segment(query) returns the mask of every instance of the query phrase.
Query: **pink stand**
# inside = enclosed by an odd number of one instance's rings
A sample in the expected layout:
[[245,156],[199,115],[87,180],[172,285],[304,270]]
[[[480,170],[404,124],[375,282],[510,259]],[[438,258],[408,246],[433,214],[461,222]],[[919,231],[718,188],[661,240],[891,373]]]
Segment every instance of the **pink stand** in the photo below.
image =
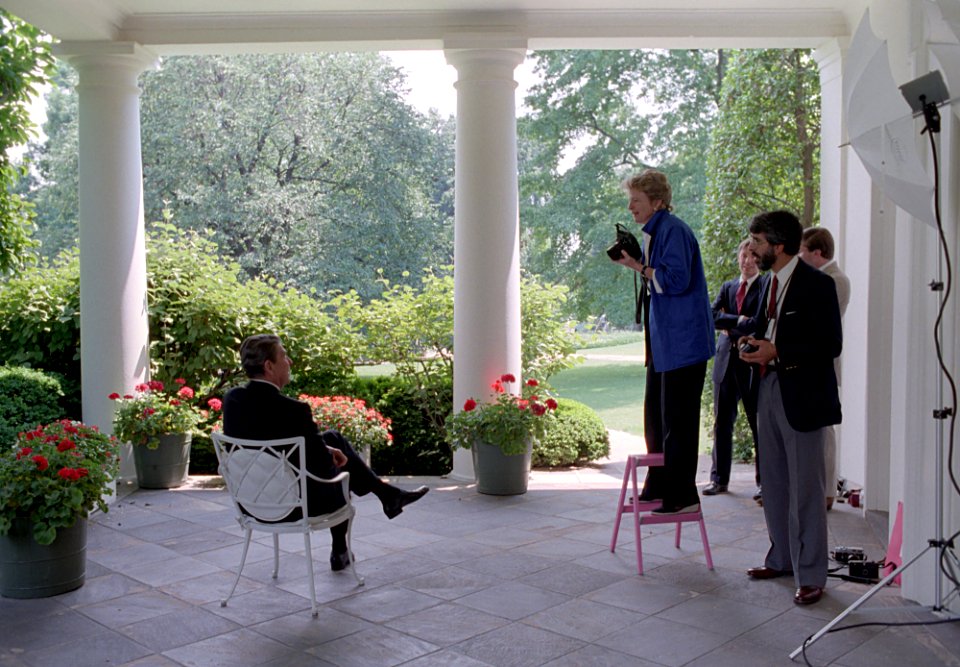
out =
[[[899,500],[893,527],[885,557],[884,576],[888,575],[901,565],[902,561],[903,523],[903,503]],[[892,583],[899,586],[901,582],[899,573],[892,581]]]
[[[681,538],[681,523],[686,522],[698,522],[707,566],[712,571],[713,564],[702,511],[680,514],[663,515],[643,514],[660,506],[660,501],[637,501],[639,496],[637,478],[637,468],[662,466],[664,458],[663,453],[628,456],[618,503],[610,551],[614,553],[623,512],[629,511],[633,513],[637,558],[638,574],[643,574],[641,524],[652,524],[676,523],[675,545],[679,550]],[[632,488],[632,497],[627,499],[628,483]]]

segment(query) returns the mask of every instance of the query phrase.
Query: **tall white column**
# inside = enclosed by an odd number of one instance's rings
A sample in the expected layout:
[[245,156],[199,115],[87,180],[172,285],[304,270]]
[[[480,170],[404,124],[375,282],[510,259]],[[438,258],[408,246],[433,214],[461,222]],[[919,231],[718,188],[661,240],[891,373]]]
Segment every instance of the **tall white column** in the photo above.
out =
[[[525,58],[525,43],[514,42],[507,48],[446,48],[446,60],[458,70],[455,184],[454,405],[458,410],[467,398],[473,397],[480,401],[489,400],[491,383],[502,374],[510,373],[519,378],[521,373],[519,215],[519,203],[514,70]],[[452,478],[474,479],[472,454],[459,449],[454,455]]]
[[[89,44],[61,44],[57,54],[68,58],[79,74],[79,222],[82,399],[83,420],[111,433],[115,404],[106,397],[112,392],[126,393],[148,376],[148,331],[147,294],[138,76],[157,61],[139,45],[129,43]],[[135,475],[129,444],[121,454],[121,479],[131,478]]]

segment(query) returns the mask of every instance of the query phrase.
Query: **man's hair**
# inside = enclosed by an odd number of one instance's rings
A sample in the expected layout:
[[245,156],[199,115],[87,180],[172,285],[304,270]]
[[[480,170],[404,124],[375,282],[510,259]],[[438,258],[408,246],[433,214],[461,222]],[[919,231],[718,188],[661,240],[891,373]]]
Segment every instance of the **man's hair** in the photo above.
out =
[[795,257],[799,252],[803,231],[802,225],[794,214],[785,210],[779,210],[759,213],[750,221],[749,230],[751,234],[764,234],[768,243],[772,245],[780,244],[784,245],[784,253]]
[[802,236],[802,244],[812,251],[819,250],[822,257],[827,260],[833,260],[835,249],[834,239],[831,233],[828,229],[821,227],[812,227],[804,230]]
[[259,334],[248,337],[244,340],[240,348],[240,359],[242,367],[247,376],[251,378],[259,377],[264,374],[266,360],[275,361],[281,341],[280,337],[274,334]]
[[626,190],[634,189],[644,193],[652,201],[661,200],[665,209],[671,212],[672,189],[665,174],[653,169],[647,169],[626,179],[622,183],[622,187]]

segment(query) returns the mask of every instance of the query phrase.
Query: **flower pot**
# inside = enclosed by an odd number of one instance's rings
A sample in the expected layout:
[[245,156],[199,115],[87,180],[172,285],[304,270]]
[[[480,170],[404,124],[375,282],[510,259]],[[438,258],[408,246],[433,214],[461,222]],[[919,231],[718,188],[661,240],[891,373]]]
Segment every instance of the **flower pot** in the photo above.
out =
[[476,441],[471,448],[475,472],[477,479],[477,492],[489,495],[517,495],[526,493],[532,460],[532,442],[528,442],[525,453],[514,455],[505,455],[499,447]]
[[72,527],[58,529],[54,542],[49,545],[40,545],[33,539],[31,522],[17,518],[7,536],[0,536],[0,595],[10,598],[36,598],[54,596],[79,588],[84,583],[86,559],[86,537],[87,519],[78,517]]
[[161,434],[159,446],[155,449],[151,449],[144,445],[135,445],[133,449],[139,487],[147,489],[166,489],[178,487],[187,481],[192,437],[191,433]]

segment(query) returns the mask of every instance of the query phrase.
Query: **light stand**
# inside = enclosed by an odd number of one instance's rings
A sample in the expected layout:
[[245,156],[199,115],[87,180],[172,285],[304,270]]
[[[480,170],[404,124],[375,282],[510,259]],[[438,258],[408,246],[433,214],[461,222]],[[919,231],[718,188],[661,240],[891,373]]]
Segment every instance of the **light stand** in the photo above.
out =
[[[940,555],[935,564],[935,603],[930,610],[941,613],[946,607],[943,595],[941,572],[957,585],[958,579],[958,567],[956,555],[952,551],[956,534],[945,539],[943,531],[943,501],[944,469],[943,452],[944,434],[943,421],[956,416],[953,407],[940,407],[932,412],[936,423],[936,465],[937,480],[935,496],[935,516],[936,536],[928,541],[926,547],[888,574],[868,591],[790,654],[790,660],[794,659],[892,581],[929,551],[935,549]],[[948,252],[940,217],[939,196],[939,171],[935,135],[940,132],[940,115],[937,107],[950,102],[940,71],[935,70],[900,87],[901,92],[917,116],[923,114],[926,124],[921,134],[929,133],[935,177],[934,192],[934,204],[940,240],[944,252]],[[937,386],[937,406],[943,406],[943,384],[945,376],[950,383],[954,407],[956,406],[956,390],[949,372],[944,365],[940,339],[944,306],[949,295],[951,281],[951,268],[948,260],[946,264],[948,276],[946,293],[942,279],[944,263],[942,251],[938,256],[938,279],[930,283],[930,289],[939,293],[939,309],[934,334],[940,368],[940,376]],[[956,585],[949,595],[955,598],[960,591]],[[951,479],[957,488],[951,467]]]

